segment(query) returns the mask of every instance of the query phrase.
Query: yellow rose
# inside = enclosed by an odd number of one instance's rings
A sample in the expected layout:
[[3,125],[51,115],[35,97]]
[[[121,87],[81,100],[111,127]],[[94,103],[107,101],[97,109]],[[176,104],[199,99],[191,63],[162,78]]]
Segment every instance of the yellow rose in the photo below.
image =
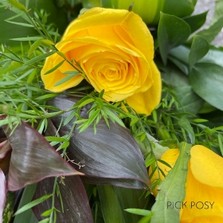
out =
[[[186,192],[183,204],[186,202],[186,206],[181,209],[181,223],[208,223],[212,222],[215,223],[219,223],[223,222],[223,177],[222,173],[223,165],[223,158],[218,155],[209,149],[205,147],[200,145],[192,146],[190,154],[191,156],[188,166],[188,171],[186,183]],[[170,164],[174,163],[179,155],[174,155],[176,151],[169,149],[163,155],[161,159]],[[161,169],[166,173],[165,167],[158,164]],[[166,170],[169,171],[170,169]]]
[[[56,53],[47,58],[41,72],[41,76],[46,89],[56,92],[60,92],[77,85],[85,78],[94,88],[98,92],[104,91],[104,99],[108,101],[115,102],[125,100],[136,112],[149,115],[155,107],[159,104],[161,95],[161,80],[160,73],[153,60],[154,56],[154,45],[153,38],[147,27],[139,16],[132,12],[125,10],[97,8],[92,8],[81,15],[70,24],[66,30],[60,42],[56,44],[56,48],[63,54],[66,60],[60,55]],[[65,79],[69,73],[72,73],[76,69],[81,72],[70,78]],[[61,65],[52,72],[48,72],[54,67],[57,67],[59,63]],[[61,83],[64,78],[65,82]]]

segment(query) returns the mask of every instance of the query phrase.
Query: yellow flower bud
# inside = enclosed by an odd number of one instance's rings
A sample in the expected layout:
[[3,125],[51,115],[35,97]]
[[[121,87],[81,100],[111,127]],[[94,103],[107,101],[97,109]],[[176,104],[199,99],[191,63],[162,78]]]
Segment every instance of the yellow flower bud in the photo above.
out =
[[[190,153],[191,157],[188,164],[188,171],[186,183],[186,192],[182,207],[180,211],[181,218],[180,223],[207,223],[211,222],[215,223],[219,223],[223,222],[223,178],[222,174],[223,164],[223,158],[215,153],[211,150],[201,145],[196,145],[191,148]],[[179,152],[178,149],[169,149],[162,155],[161,159],[167,163],[173,167],[178,157]],[[162,163],[158,161],[158,167],[163,171],[166,175],[172,169]],[[160,177],[161,182],[164,178],[157,169],[152,176],[151,181],[152,183]],[[157,187],[154,194],[157,195]],[[148,172],[152,173],[152,169]]]

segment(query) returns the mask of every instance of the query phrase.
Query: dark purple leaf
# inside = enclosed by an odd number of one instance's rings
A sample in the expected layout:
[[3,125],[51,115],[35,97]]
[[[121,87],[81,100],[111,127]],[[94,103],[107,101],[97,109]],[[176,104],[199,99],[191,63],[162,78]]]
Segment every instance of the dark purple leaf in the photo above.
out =
[[[60,183],[59,186],[62,199],[63,208],[62,209],[61,204],[58,198],[55,199],[56,207],[59,211],[57,215],[57,222],[64,223],[93,223],[93,220],[89,204],[87,195],[83,184],[79,176],[71,176],[63,178],[63,183]],[[48,178],[38,183],[35,198],[39,198],[45,194],[51,194],[54,182],[54,178]],[[51,200],[47,200],[34,208],[34,212],[39,220],[41,220],[41,213],[51,208]]]
[[[4,140],[5,140],[5,135],[3,130],[0,126],[0,142]],[[0,116],[0,121],[2,118],[2,116]]]
[[[148,184],[148,177],[142,154],[136,142],[130,133],[129,130],[117,124],[111,123],[109,129],[105,122],[100,121],[96,128],[97,132],[95,135],[93,127],[89,127],[88,129],[81,133],[76,129],[73,134],[69,151],[69,158],[74,160],[77,163],[82,163],[85,165],[81,170],[92,183],[109,183],[117,186],[137,188],[141,188]],[[62,97],[58,97],[53,101],[53,105],[63,110],[69,109],[76,101],[76,99]],[[72,127],[72,121],[61,128],[61,135],[68,133]],[[64,115],[53,119],[55,125],[58,126],[62,119],[66,118],[69,114],[68,112],[63,114]]]
[[7,189],[6,188],[6,183],[5,176],[2,170],[0,168],[0,223],[4,222],[3,221],[3,212],[5,204],[6,198]]
[[10,159],[11,152],[11,148],[9,142],[5,140],[6,141],[1,142],[0,145],[0,169],[4,171],[3,172],[7,173],[8,171]]
[[75,162],[81,162],[85,164],[82,170],[91,180],[96,177],[93,182],[96,183],[101,181],[103,183],[110,183],[117,186],[140,188],[144,187],[148,182],[148,177],[143,157],[135,141],[128,130],[116,124],[110,123],[110,129],[102,120],[97,126],[97,131],[96,135],[92,126],[82,133],[75,131],[72,138],[70,151],[70,158],[75,160]]
[[8,178],[8,189],[11,191],[15,191],[20,189],[24,187],[29,184],[37,182],[47,177],[55,176],[76,175],[84,175],[76,170],[67,163],[54,149],[45,139],[45,138],[34,129],[25,123],[21,123],[11,134],[9,130],[5,131],[12,149]]

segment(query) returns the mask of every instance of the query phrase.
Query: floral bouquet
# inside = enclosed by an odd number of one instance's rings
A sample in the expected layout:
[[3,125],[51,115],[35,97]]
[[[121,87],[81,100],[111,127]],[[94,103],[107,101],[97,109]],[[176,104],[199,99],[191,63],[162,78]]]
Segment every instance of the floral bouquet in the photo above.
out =
[[215,11],[209,26],[204,26],[208,12],[198,14],[194,12],[196,0],[156,0],[105,0],[0,0],[0,40],[1,44],[0,61],[0,223],[180,223],[219,223],[223,221],[223,96],[223,48],[212,43],[223,26],[223,5],[221,1],[215,1]]

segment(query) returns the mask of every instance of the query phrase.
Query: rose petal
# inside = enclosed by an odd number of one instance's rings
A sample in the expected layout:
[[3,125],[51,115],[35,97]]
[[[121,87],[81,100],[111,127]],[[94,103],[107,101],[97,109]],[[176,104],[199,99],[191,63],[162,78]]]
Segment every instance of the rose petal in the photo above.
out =
[[67,75],[63,73],[65,72],[72,71],[75,71],[74,67],[73,67],[66,61],[53,71],[54,72],[46,73],[48,72],[59,64],[64,60],[61,56],[56,53],[52,54],[54,55],[49,56],[46,60],[41,72],[41,77],[44,83],[46,89],[55,92],[60,92],[77,85],[83,80],[83,76],[80,74],[78,74],[61,84],[57,85],[58,81],[65,79]]
[[[83,29],[87,27],[97,27],[101,26],[108,27],[109,25],[120,24],[125,32],[126,33],[125,40],[128,35],[128,43],[130,39],[137,49],[142,50],[146,58],[151,59],[153,58],[153,54],[154,50],[153,47],[154,45],[152,36],[149,31],[147,27],[140,17],[136,14],[127,10],[113,9],[105,9],[96,7],[86,11],[83,15],[79,16],[79,19],[75,20],[70,24],[63,37],[63,39],[68,39],[72,38],[74,34],[77,35],[78,31]],[[101,32],[102,29],[100,29],[100,34],[103,35],[109,34],[111,33]],[[132,35],[130,36],[129,30],[131,30]],[[84,17],[84,19],[81,18]]]
[[147,115],[151,114],[151,113],[155,107],[159,104],[161,96],[161,77],[159,72],[155,64],[153,63],[151,63],[151,71],[153,74],[153,84],[151,88],[144,92],[135,94],[132,96],[127,98],[127,103],[138,113],[146,114]]

